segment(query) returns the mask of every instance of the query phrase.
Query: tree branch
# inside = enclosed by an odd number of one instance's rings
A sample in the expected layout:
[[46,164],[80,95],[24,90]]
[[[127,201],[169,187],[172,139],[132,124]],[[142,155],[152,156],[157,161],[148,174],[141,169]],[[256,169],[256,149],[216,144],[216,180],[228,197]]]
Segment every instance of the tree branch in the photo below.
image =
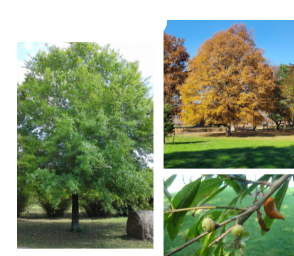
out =
[[[216,225],[215,230],[233,221],[238,219],[238,224],[241,225],[256,211],[260,209],[260,208],[269,197],[285,182],[288,178],[292,176],[292,174],[288,175],[284,175],[279,179],[271,183],[271,186],[268,192],[258,201],[254,203],[252,207],[248,208],[246,208],[245,207],[246,211],[228,220]],[[193,239],[189,242],[168,254],[165,256],[169,256],[183,249],[194,242],[207,235],[210,232],[205,232]],[[223,237],[229,233],[230,229],[222,235],[220,239],[218,238],[213,242],[209,245],[209,247],[216,243],[217,240],[219,240]]]
[[171,213],[185,211],[201,209],[232,209],[246,211],[249,209],[247,208],[236,207],[224,206],[202,206],[198,207],[184,208],[178,209],[174,209],[169,211],[163,212],[166,213]]

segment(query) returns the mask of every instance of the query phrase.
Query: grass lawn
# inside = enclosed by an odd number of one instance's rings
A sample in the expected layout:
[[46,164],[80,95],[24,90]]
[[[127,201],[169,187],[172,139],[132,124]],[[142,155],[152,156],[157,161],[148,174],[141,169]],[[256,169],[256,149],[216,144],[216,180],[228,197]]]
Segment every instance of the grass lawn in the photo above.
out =
[[126,232],[126,227],[127,217],[88,218],[82,213],[81,213],[83,217],[80,218],[80,225],[82,232],[78,233],[69,232],[71,225],[71,221],[70,217],[66,218],[50,219],[43,216],[44,212],[40,207],[35,205],[28,209],[29,213],[25,214],[26,218],[17,218],[17,247],[38,248],[138,248],[153,248],[153,243],[148,241],[142,241],[137,239],[129,238]]
[[[294,195],[293,197],[294,188],[289,188],[283,202],[283,204],[280,210],[281,214],[285,217],[285,220],[275,220],[269,232],[263,236],[260,231],[260,227],[258,223],[256,214],[253,214],[244,224],[245,231],[250,233],[251,240],[246,241],[247,247],[243,250],[244,256],[248,255],[249,256],[294,256],[294,251],[293,247],[294,243]],[[200,212],[196,213],[193,218],[190,211],[185,218],[182,226],[179,231],[178,235],[174,241],[171,241],[167,233],[166,226],[164,230],[164,255],[176,249],[185,243],[185,237],[189,229],[197,220]],[[208,203],[211,205],[220,206],[228,205],[229,203],[236,195],[232,188],[227,188]],[[195,251],[201,247],[201,243],[195,242],[174,255],[182,256],[189,255],[194,255]],[[245,207],[252,205],[254,197],[248,196],[243,199],[241,205],[238,200],[236,207],[240,206]],[[235,237],[228,233],[226,242],[233,241]],[[265,215],[263,207],[262,207],[261,209],[263,218]],[[240,256],[240,250],[237,250],[235,255]],[[164,197],[164,203],[167,204],[167,199]],[[234,222],[232,222],[228,227],[232,226]]]
[[174,143],[172,137],[167,138],[164,148],[164,168],[253,168],[294,168],[294,130],[281,131],[269,130],[263,131],[255,131],[236,132],[230,137],[226,137],[224,133],[204,133],[198,134],[194,133],[178,135],[175,136]]

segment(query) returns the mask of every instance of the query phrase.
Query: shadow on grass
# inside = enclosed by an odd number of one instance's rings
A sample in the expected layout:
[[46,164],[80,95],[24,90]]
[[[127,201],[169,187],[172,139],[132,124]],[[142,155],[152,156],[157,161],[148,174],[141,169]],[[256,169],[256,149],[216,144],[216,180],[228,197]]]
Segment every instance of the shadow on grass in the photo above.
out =
[[289,147],[278,148],[272,147],[259,147],[253,148],[249,147],[245,148],[221,149],[216,150],[190,151],[185,151],[169,153],[165,153],[164,158],[164,167],[167,168],[294,168],[294,146]]
[[193,142],[176,142],[172,143],[174,142],[165,143],[166,146],[167,144],[170,145],[185,144],[196,144],[201,143],[205,143],[208,141],[197,141]]
[[18,219],[17,230],[18,247],[39,248],[149,248],[153,247],[152,243],[147,243],[137,239],[127,237],[126,230],[126,218],[112,218],[110,219],[80,220],[80,228],[85,231],[78,233],[69,232],[71,221],[70,219],[61,219],[55,220],[47,219],[39,220]]
[[[294,134],[294,130],[285,130],[287,131],[279,130],[261,130],[253,131],[248,130],[246,131],[241,131],[233,132],[231,136],[229,137],[267,137],[286,136],[293,136]],[[216,133],[200,134],[204,137],[226,137],[226,136],[225,132],[219,132],[221,133]]]

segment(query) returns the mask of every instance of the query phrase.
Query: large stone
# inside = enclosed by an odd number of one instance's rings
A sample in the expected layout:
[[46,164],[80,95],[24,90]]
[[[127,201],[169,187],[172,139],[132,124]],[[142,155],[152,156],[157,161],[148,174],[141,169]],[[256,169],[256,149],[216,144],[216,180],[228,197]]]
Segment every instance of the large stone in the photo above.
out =
[[128,217],[127,224],[127,235],[131,237],[137,238],[143,240],[149,240],[153,241],[153,211],[149,210],[140,210],[136,211],[130,212]]

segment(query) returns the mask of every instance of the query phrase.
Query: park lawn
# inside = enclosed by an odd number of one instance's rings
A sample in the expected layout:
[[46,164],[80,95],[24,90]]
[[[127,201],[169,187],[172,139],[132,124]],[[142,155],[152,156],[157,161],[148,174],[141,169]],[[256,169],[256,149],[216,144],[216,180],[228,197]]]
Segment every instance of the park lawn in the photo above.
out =
[[230,137],[226,137],[224,133],[212,133],[208,134],[204,133],[198,134],[194,133],[178,135],[175,136],[174,143],[172,137],[167,138],[164,148],[164,168],[253,168],[294,168],[294,130],[280,131],[267,131],[258,131],[236,132]]
[[[280,210],[281,214],[285,217],[285,220],[275,220],[269,232],[263,236],[261,233],[256,214],[253,214],[244,224],[245,231],[250,233],[251,239],[246,241],[246,248],[243,250],[244,256],[262,256],[266,255],[283,256],[294,256],[294,252],[293,248],[294,242],[294,221],[293,223],[294,215],[294,195],[293,197],[294,188],[288,188],[287,192],[284,199],[283,204]],[[200,211],[192,218],[192,212],[189,212],[185,218],[183,223],[175,240],[171,241],[168,235],[166,226],[164,230],[164,255],[173,251],[185,243],[185,237],[187,234],[190,227],[197,221]],[[230,202],[236,195],[232,188],[227,188],[208,203],[214,206],[221,206],[228,205]],[[175,256],[179,255],[183,256],[188,255],[194,255],[195,251],[201,248],[202,243],[196,242],[175,254]],[[237,202],[236,207],[246,207],[252,205],[255,197],[247,196],[241,202]],[[230,232],[227,236],[227,242],[233,241],[235,238]],[[235,256],[241,256],[240,250],[237,250]],[[263,219],[265,216],[263,206],[261,209]],[[164,197],[164,205],[169,201]],[[227,226],[232,227],[233,222]],[[176,193],[172,193],[174,196]]]
[[50,219],[45,217],[43,210],[37,205],[31,207],[28,211],[30,211],[28,218],[17,218],[17,247],[36,248],[135,248],[139,249],[144,248],[153,248],[153,243],[149,241],[142,241],[138,239],[129,238],[127,235],[126,230],[127,217],[120,217],[90,218],[84,217],[80,218],[81,233],[75,233],[69,232],[71,225],[71,217],[65,218]]

